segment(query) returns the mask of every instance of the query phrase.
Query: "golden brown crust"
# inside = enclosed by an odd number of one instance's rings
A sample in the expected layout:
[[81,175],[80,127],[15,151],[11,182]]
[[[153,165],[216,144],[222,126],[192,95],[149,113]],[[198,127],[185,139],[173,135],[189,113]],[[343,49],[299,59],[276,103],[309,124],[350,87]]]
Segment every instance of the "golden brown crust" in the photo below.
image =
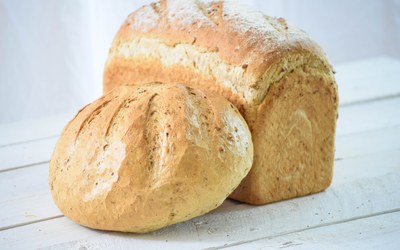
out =
[[137,87],[124,87],[116,88],[106,95],[82,109],[77,115],[65,128],[58,142],[50,164],[50,184],[53,197],[60,210],[68,217],[80,224],[97,229],[137,232],[147,232],[203,214],[220,205],[223,201],[239,184],[248,172],[252,164],[253,148],[250,132],[245,122],[235,107],[223,98],[206,92],[189,88],[183,85],[155,84],[148,84]]
[[[244,79],[249,78],[254,79],[244,83],[231,81],[236,90],[234,94],[243,98],[242,102],[250,105],[259,104],[265,96],[271,82],[276,81],[275,77],[280,74],[269,74],[277,70],[290,71],[293,63],[283,60],[288,55],[313,56],[328,72],[332,68],[327,62],[323,52],[317,44],[303,31],[295,27],[288,25],[284,19],[265,16],[258,12],[230,1],[226,2],[222,1],[207,3],[197,0],[163,0],[159,2],[144,6],[130,15],[121,27],[114,40],[110,51],[109,62],[105,68],[113,68],[112,59],[121,56],[120,51],[124,45],[137,43],[144,39],[157,39],[167,46],[174,47],[183,44],[192,46],[201,52],[215,53],[225,64],[243,69]],[[104,88],[105,92],[109,91],[113,81],[109,77],[106,69],[104,77]],[[224,88],[224,84],[217,81],[220,88]],[[245,84],[240,89],[235,85]],[[279,68],[272,67],[277,64],[281,64]]]
[[283,18],[276,18],[265,16],[258,12],[235,3],[220,1],[206,3],[196,0],[162,0],[159,2],[144,6],[131,14],[120,28],[112,47],[117,47],[119,43],[134,40],[143,37],[160,39],[168,45],[173,46],[180,43],[191,44],[204,51],[209,51],[217,52],[220,58],[228,64],[243,66],[247,67],[247,70],[258,78],[262,76],[272,63],[276,63],[286,53],[312,53],[324,59],[324,54],[318,45],[303,31],[287,24]]
[[159,81],[165,83],[183,82],[192,87],[209,90],[225,97],[237,107],[247,122],[254,138],[255,159],[251,172],[232,196],[233,198],[253,204],[262,204],[320,191],[329,186],[332,177],[334,149],[334,139],[338,102],[337,89],[332,69],[319,46],[304,32],[287,24],[283,19],[267,17],[257,12],[247,9],[241,9],[234,4],[226,2],[206,3],[195,0],[188,1],[172,0],[145,6],[130,15],[122,26],[114,40],[104,72],[104,91],[109,91],[115,86]]

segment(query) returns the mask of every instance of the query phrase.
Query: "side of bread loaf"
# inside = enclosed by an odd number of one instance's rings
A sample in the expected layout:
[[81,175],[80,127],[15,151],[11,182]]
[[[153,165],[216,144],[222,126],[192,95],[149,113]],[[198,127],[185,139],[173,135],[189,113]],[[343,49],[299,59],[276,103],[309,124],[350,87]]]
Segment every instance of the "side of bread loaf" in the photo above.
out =
[[141,84],[154,81],[169,82],[184,82],[193,87],[205,89],[220,94],[235,104],[247,122],[253,135],[254,147],[254,163],[249,175],[231,197],[248,203],[261,204],[321,191],[328,187],[332,178],[334,151],[334,138],[338,104],[337,89],[332,70],[319,46],[303,31],[287,24],[284,19],[269,17],[231,2],[205,2],[194,0],[164,0],[143,7],[129,16],[114,39],[104,73],[104,91],[107,92],[116,86],[128,84]]
[[54,200],[62,212],[75,222],[96,229],[136,232],[147,232],[201,215],[219,206],[238,185],[247,174],[252,164],[253,150],[251,135],[246,123],[236,108],[222,97],[199,90],[192,89],[183,85],[155,84],[116,88],[101,98],[83,108],[65,128],[56,146],[50,165],[50,186]]

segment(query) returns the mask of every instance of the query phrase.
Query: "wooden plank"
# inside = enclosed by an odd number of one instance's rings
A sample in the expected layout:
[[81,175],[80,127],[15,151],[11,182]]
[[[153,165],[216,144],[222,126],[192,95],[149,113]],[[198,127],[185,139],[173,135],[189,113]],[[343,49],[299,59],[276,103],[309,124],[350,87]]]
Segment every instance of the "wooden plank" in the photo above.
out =
[[[400,181],[400,157],[387,157],[394,154],[385,152],[386,155],[375,155],[375,162],[379,159],[381,166],[374,165],[372,156],[350,158],[354,161],[348,164],[359,166],[359,170],[354,171],[345,165],[346,159],[339,161],[341,165],[336,166],[335,179],[331,188],[322,193],[263,206],[252,206],[244,204],[233,205],[218,209],[204,216],[160,230],[154,233],[145,235],[110,233],[101,232],[93,236],[92,231],[86,237],[87,229],[73,224],[66,224],[64,219],[56,219],[0,231],[0,245],[9,248],[24,248],[29,241],[29,247],[42,247],[73,240],[79,245],[88,243],[87,237],[93,237],[93,241],[111,248],[122,248],[132,245],[140,247],[163,247],[173,249],[193,246],[200,247],[210,247],[231,244],[246,240],[253,240],[262,237],[269,237],[330,223],[334,223],[382,212],[394,210],[400,208],[400,191],[397,186]],[[72,228],[72,236],[67,233],[57,231],[68,227]],[[52,239],[56,234],[63,234],[64,241],[59,238]],[[44,210],[50,201],[42,201]],[[25,240],[15,239],[15,235],[21,235]],[[82,243],[78,239],[86,239]],[[1,215],[6,211],[1,210]],[[80,235],[74,239],[75,235]]]
[[365,179],[372,178],[376,176],[380,176],[392,173],[396,173],[400,172],[400,148],[395,150],[380,153],[372,154],[335,161],[334,172],[334,176],[332,186],[339,186],[348,182],[355,179]]
[[364,60],[342,64],[335,67],[337,73],[336,78],[339,88],[340,105],[344,105],[376,99],[380,99],[391,96],[396,96],[400,95],[400,79],[399,75],[400,69],[400,60],[388,57],[381,57],[377,58],[371,58]]
[[[276,237],[263,239],[251,242],[248,242],[234,246],[224,246],[234,250],[247,249],[276,249],[280,248],[291,249],[399,249],[400,243],[400,212],[395,212],[384,214],[337,224],[320,227],[294,233],[286,234]],[[64,246],[68,248],[74,244],[65,244]]]
[[47,164],[43,164],[28,168],[24,168],[2,173],[0,175],[0,188],[1,192],[0,207],[0,230],[21,224],[24,224],[56,216],[62,215],[53,202],[49,191],[48,182],[48,171]]
[[396,126],[396,127],[374,130],[362,133],[350,134],[351,135],[341,136],[337,137],[335,142],[336,146],[335,159],[338,160],[359,156],[367,155],[375,153],[391,151],[396,149],[400,149],[400,126]]
[[[332,188],[325,193],[259,207],[244,205],[233,206],[230,210],[219,211],[182,223],[172,226],[154,233],[142,235],[132,234],[98,232],[81,227],[63,218],[37,223],[0,232],[0,245],[6,248],[14,248],[21,249],[29,246],[31,248],[53,246],[52,249],[64,248],[66,245],[54,246],[70,241],[67,246],[77,249],[85,247],[92,249],[104,248],[109,249],[124,249],[133,246],[140,248],[154,248],[173,249],[202,248],[220,246],[227,244],[235,244],[245,241],[249,241],[263,237],[273,237],[323,225],[371,215],[380,211],[382,207],[390,208],[399,206],[399,193],[392,193],[398,187],[396,182],[400,181],[400,175],[389,178],[376,178],[364,180],[338,189]],[[370,188],[366,191],[360,189],[368,184]]]
[[[48,185],[48,171],[47,164],[42,164],[29,168],[23,168],[12,171],[2,172],[0,175],[1,202],[11,200],[15,200],[21,197],[27,197],[31,196],[35,194],[42,194],[49,190]],[[0,214],[2,214],[3,210]]]
[[50,193],[46,193],[44,194],[34,194],[33,196],[22,199],[18,199],[11,201],[1,202],[0,205],[2,211],[7,211],[2,216],[0,220],[0,230],[5,230],[9,228],[13,228],[19,226],[50,219],[52,218],[63,217],[63,216],[52,200]]
[[76,224],[64,217],[60,218],[49,220],[16,228],[10,230],[0,231],[0,249],[36,249],[42,247],[46,247],[55,244],[80,239],[89,238],[97,235],[103,232],[89,229]]
[[0,172],[3,171],[24,166],[35,165],[41,163],[45,163],[49,161],[55,145],[59,137],[51,137],[53,138],[42,139],[23,143],[13,144],[6,146],[0,147],[0,157],[1,161],[0,166]]
[[0,147],[2,146],[40,139],[58,136],[61,132],[63,128],[74,115],[74,114],[69,113],[38,119],[4,124],[0,124]]
[[[337,124],[337,136],[341,136],[368,131],[385,128],[389,128],[394,127],[400,125],[400,98],[392,98],[383,100],[364,103],[356,105],[352,105],[345,107],[341,108],[339,112],[339,116]],[[400,136],[398,135],[392,135],[395,136]]]

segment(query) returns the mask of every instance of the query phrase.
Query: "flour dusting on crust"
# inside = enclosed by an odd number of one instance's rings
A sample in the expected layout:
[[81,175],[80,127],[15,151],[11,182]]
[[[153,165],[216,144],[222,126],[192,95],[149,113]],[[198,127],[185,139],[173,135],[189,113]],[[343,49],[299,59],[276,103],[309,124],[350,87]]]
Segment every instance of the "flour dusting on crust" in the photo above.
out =
[[212,26],[214,25],[202,12],[199,7],[199,4],[205,3],[195,0],[174,0],[167,2],[167,17],[171,23],[177,23],[183,25],[191,25],[196,24],[198,28],[204,25]]
[[149,5],[145,5],[147,6],[144,6],[128,18],[128,22],[132,27],[134,29],[138,29],[142,30],[146,32],[156,27],[160,19],[160,15]]

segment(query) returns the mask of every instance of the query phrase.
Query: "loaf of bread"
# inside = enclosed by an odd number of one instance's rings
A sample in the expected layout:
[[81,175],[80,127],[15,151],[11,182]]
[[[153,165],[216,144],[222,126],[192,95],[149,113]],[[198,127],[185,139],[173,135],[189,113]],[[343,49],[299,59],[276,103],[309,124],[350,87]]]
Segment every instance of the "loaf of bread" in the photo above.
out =
[[85,226],[97,229],[133,232],[147,232],[201,215],[219,206],[241,182],[252,166],[253,154],[253,146],[250,132],[246,123],[236,108],[223,97],[187,87],[183,85],[157,84],[149,84],[140,86],[130,86],[117,88],[82,109],[65,128],[56,146],[50,165],[50,186],[54,201],[65,215],[74,221]]
[[231,2],[205,2],[194,0],[163,0],[143,7],[129,15],[114,39],[105,68],[104,77],[104,92],[108,92],[116,86],[134,84],[141,84],[156,81],[170,83],[185,82],[190,86],[211,91],[225,97],[237,107],[247,122],[252,134],[254,146],[254,163],[248,176],[230,197],[253,204],[263,204],[322,191],[328,187],[332,178],[334,154],[334,136],[337,117],[338,99],[337,88],[332,69],[320,47],[304,31],[289,25],[283,18],[273,18]]

